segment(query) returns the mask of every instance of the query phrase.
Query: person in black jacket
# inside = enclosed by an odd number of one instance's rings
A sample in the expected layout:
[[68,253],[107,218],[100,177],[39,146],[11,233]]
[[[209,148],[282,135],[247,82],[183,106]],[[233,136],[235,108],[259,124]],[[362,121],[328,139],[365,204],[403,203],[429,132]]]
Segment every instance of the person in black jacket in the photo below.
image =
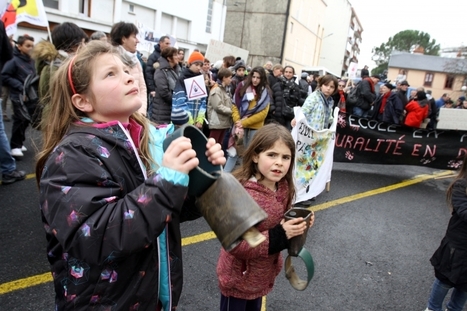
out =
[[451,210],[451,217],[444,237],[441,242],[439,247],[431,257],[430,261],[434,268],[435,278],[427,305],[426,311],[439,311],[444,310],[443,303],[448,292],[453,288],[449,301],[446,306],[446,310],[462,310],[467,300],[467,213],[467,156],[464,156],[463,163],[458,175],[447,189],[447,201]]
[[162,51],[161,56],[155,64],[157,68],[154,75],[154,80],[156,83],[156,92],[152,106],[150,116],[150,120],[157,124],[168,124],[171,122],[172,98],[174,88],[179,76],[180,72],[178,61],[178,50],[173,47],[168,47]]
[[154,50],[148,58],[146,63],[145,76],[148,93],[151,97],[155,97],[155,85],[154,76],[155,70],[153,66],[158,60],[161,55],[162,50],[165,48],[170,47],[171,42],[169,36],[160,36],[159,43],[154,46]]
[[373,75],[370,77],[365,77],[358,83],[356,87],[359,88],[359,99],[353,108],[353,114],[360,117],[367,117],[367,116],[376,97],[375,90],[375,86],[380,80],[379,75]]
[[267,117],[265,123],[277,122],[285,126],[286,123],[282,113],[285,102],[283,95],[280,77],[281,79],[283,68],[281,64],[275,64],[272,69],[272,74],[268,73],[267,78],[268,76],[268,82],[272,92],[272,96],[270,106]]
[[290,109],[286,110],[287,106],[283,111],[282,115],[285,120],[286,127],[291,131],[291,127],[290,123],[293,118],[294,120],[294,115],[288,115],[284,112],[291,110],[293,113],[293,108],[297,106],[301,106],[304,102],[300,102],[301,94],[300,89],[298,85],[295,81],[295,69],[291,66],[284,66],[284,73],[282,77],[280,77],[282,91],[285,103]]
[[[17,44],[14,50],[13,54],[14,58],[7,62],[2,70],[2,79],[4,84],[10,88],[10,99],[12,103],[13,113],[13,118],[12,133],[10,141],[11,153],[13,157],[20,157],[24,156],[23,151],[27,151],[23,145],[25,138],[25,132],[30,122],[23,112],[23,106],[19,98],[23,96],[23,85],[25,80],[28,75],[36,73],[34,62],[30,55],[31,52],[34,45],[34,38],[27,35],[18,37]],[[29,115],[33,115],[35,107],[27,107]]]

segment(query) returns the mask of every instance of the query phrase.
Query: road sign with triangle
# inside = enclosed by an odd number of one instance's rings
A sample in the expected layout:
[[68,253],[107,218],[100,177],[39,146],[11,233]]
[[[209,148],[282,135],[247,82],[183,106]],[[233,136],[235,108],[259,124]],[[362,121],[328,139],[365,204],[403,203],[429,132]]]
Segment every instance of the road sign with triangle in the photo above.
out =
[[192,78],[186,79],[184,81],[187,93],[188,100],[192,100],[199,99],[205,97],[207,97],[207,92],[206,87],[204,81],[203,75],[199,75]]

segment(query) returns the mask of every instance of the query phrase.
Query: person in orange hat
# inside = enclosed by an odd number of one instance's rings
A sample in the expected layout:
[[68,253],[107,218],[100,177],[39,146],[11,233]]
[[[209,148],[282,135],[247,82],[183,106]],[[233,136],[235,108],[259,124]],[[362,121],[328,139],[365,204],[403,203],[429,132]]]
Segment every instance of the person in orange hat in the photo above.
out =
[[187,123],[194,124],[197,128],[202,129],[203,124],[206,112],[206,97],[195,100],[189,100],[187,94],[184,81],[186,79],[192,78],[201,74],[201,69],[204,63],[204,57],[199,51],[195,51],[190,54],[187,67],[183,69],[175,86],[173,93],[171,119],[173,124],[180,126]]

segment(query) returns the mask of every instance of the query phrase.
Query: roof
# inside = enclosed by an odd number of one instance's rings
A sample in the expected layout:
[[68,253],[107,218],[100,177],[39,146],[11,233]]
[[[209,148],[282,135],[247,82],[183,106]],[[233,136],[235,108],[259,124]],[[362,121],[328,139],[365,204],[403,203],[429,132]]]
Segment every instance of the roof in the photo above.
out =
[[451,58],[428,55],[405,53],[401,53],[399,54],[392,54],[389,60],[388,67],[402,68],[426,71],[437,72],[467,72],[467,60],[458,58]]

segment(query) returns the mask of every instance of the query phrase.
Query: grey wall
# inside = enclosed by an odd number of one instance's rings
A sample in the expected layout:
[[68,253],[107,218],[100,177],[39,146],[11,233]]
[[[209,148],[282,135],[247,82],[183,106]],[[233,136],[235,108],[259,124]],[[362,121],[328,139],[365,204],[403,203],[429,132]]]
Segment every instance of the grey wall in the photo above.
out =
[[251,67],[263,65],[269,60],[275,64],[280,62],[283,41],[287,18],[286,14],[288,2],[287,0],[241,0],[237,1],[227,0],[227,12],[224,37],[224,42],[240,47],[249,51],[249,58],[247,62]]

